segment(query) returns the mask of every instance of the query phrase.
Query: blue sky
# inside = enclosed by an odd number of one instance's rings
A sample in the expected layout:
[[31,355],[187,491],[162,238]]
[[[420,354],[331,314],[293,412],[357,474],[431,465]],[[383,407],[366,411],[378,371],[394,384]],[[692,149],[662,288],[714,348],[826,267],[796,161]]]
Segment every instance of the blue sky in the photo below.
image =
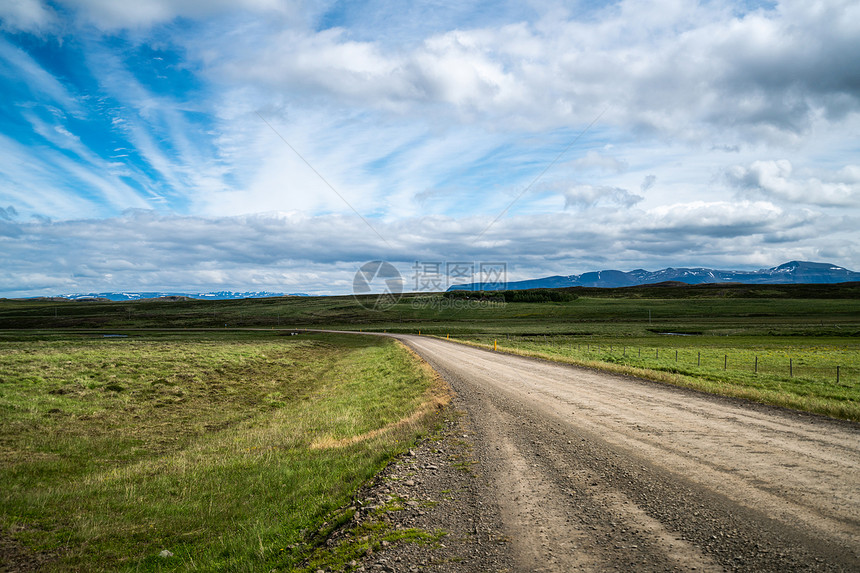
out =
[[391,260],[407,277],[415,261],[507,263],[509,280],[594,270],[699,266],[738,269],[770,267],[793,259],[825,261],[860,270],[860,15],[860,4],[840,0],[768,2],[619,0],[615,2],[390,2],[303,2],[287,0],[55,0],[14,0],[0,4],[0,297],[127,290],[257,290],[347,293],[357,267],[369,260]]

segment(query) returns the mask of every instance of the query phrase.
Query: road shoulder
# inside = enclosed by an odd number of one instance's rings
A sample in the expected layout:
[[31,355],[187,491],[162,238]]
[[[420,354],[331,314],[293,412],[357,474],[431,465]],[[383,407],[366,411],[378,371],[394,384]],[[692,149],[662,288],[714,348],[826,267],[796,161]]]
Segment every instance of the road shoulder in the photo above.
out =
[[356,495],[346,514],[354,514],[325,541],[326,551],[329,555],[359,550],[359,555],[340,566],[327,567],[322,571],[407,571],[457,572],[466,571],[504,572],[513,570],[510,545],[501,529],[499,508],[486,477],[478,473],[470,420],[461,399],[455,395],[441,415],[440,426],[436,432],[393,461]]

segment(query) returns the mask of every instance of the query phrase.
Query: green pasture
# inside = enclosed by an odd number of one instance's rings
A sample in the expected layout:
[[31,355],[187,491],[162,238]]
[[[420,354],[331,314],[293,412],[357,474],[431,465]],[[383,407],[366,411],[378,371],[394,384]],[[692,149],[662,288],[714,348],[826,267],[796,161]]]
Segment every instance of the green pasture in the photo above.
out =
[[[340,335],[283,336],[284,332],[168,334],[152,333],[106,338],[99,334],[36,334],[19,332],[0,334],[0,527],[4,548],[37,558],[47,571],[260,571],[295,569],[314,551],[315,534],[337,508],[344,507],[356,489],[431,426],[434,413],[445,398],[430,370],[399,344],[389,339]],[[396,533],[379,529],[367,533],[367,539]]]

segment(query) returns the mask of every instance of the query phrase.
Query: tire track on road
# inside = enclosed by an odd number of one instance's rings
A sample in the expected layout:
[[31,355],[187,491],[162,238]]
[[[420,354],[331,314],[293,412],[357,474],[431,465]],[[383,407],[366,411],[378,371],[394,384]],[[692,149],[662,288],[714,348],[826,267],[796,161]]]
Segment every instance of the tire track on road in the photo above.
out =
[[424,337],[399,336],[436,368],[465,400],[476,427],[480,467],[491,479],[520,567],[524,570],[603,570],[615,567],[661,570],[860,570],[860,430],[857,425],[703,394],[636,379],[491,352]]

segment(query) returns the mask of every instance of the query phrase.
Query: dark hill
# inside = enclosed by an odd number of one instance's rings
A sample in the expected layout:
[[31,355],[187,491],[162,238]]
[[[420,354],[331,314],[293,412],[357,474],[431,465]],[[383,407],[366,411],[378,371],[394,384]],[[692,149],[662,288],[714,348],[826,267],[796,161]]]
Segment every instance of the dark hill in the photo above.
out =
[[860,281],[860,273],[833,264],[801,261],[792,261],[772,268],[753,271],[732,271],[703,268],[668,268],[652,272],[640,269],[628,272],[613,270],[608,270],[589,272],[579,275],[557,276],[510,282],[485,288],[479,283],[475,283],[451,286],[448,290],[518,290],[540,288],[560,288],[575,287],[598,288],[613,288],[670,283],[678,283],[686,285],[707,284],[833,284],[856,281]]

